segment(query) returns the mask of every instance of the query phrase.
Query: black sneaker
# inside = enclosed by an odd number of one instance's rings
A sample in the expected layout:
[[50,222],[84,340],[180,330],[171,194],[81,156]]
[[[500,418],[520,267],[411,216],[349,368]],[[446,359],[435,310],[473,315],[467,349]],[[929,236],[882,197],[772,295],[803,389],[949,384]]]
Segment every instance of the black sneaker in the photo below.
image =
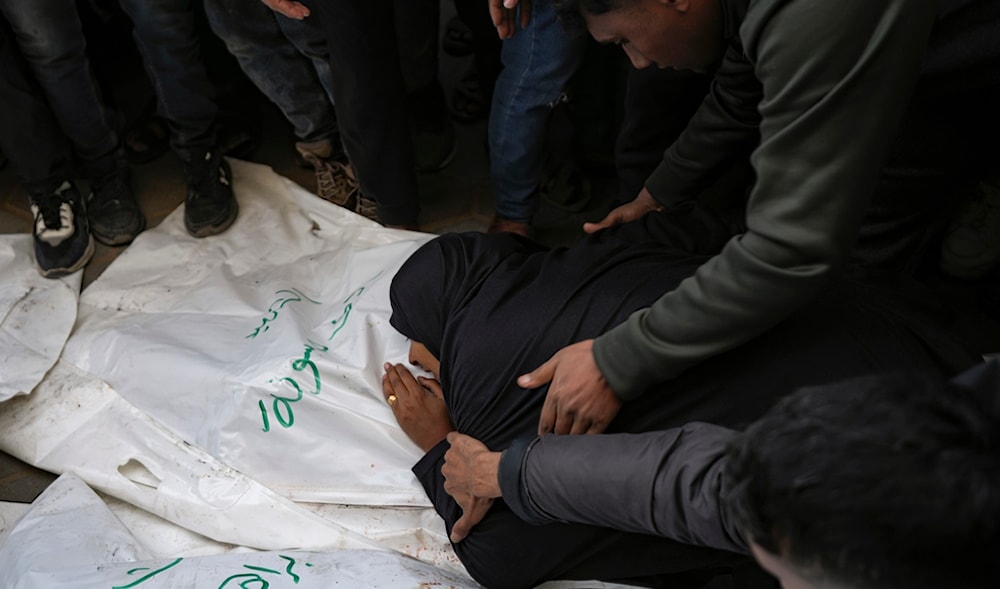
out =
[[184,165],[185,178],[188,188],[185,204],[184,220],[186,229],[193,237],[204,237],[224,232],[235,220],[239,209],[231,187],[232,174],[230,167],[221,154],[217,152],[206,152],[204,156]]
[[40,273],[45,277],[54,278],[70,274],[84,267],[92,257],[94,250],[94,240],[90,233],[86,215],[83,210],[82,200],[76,188],[69,182],[64,182],[52,195],[31,197],[31,209],[34,220],[33,233],[35,254]]
[[87,215],[92,233],[97,240],[105,245],[116,246],[130,243],[146,227],[146,221],[138,206],[131,187],[130,171],[127,167],[93,181],[92,191],[86,199]]

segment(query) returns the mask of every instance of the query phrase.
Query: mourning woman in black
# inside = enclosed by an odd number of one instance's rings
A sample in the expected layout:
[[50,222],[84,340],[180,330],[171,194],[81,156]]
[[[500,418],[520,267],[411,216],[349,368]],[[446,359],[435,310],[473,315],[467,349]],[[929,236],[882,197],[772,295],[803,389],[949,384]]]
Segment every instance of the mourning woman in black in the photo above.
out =
[[[411,340],[410,362],[434,374],[434,378],[414,378],[404,365],[386,365],[384,392],[402,428],[426,455],[412,468],[450,532],[463,511],[443,489],[441,470],[448,432],[455,430],[483,441],[492,451],[505,450],[515,439],[535,436],[546,389],[524,390],[516,384],[517,377],[540,365],[564,346],[605,332],[687,279],[729,236],[700,214],[688,211],[681,223],[667,215],[651,215],[630,225],[592,235],[570,248],[549,249],[511,234],[449,234],[434,239],[416,251],[395,276],[391,287],[392,325]],[[875,372],[895,370],[949,376],[980,360],[944,328],[933,303],[912,292],[844,277],[831,284],[821,296],[760,338],[709,361],[625,404],[605,431],[634,433],[671,428],[696,420],[738,428],[756,419],[779,398],[802,386],[826,383]],[[733,574],[735,586],[752,587],[737,578],[748,559],[728,552],[690,546],[656,537],[576,524],[528,525],[517,518],[500,499],[455,551],[475,580],[489,587],[528,587],[553,579],[596,579],[652,586],[701,587],[719,574]],[[682,235],[672,227],[687,227]]]

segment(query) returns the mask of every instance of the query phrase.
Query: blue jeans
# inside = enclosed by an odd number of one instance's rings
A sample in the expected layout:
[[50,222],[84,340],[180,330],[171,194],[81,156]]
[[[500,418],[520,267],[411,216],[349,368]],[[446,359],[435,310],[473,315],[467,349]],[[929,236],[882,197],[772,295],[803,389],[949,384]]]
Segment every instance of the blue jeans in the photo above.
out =
[[586,37],[566,32],[558,21],[550,0],[532,2],[532,14],[529,28],[517,30],[513,37],[504,41],[501,52],[503,67],[495,86],[488,128],[491,170],[496,212],[506,218],[519,221],[530,221],[538,206],[536,193],[544,161],[545,136],[551,112],[562,96],[567,82],[580,65]]
[[194,15],[189,6],[189,0],[120,0],[121,5],[134,24],[133,35],[156,93],[158,101],[158,111],[171,128],[171,147],[185,163],[216,146],[215,122],[218,110],[214,98],[213,88],[208,79],[195,29]]
[[300,21],[288,18],[273,11],[258,0],[205,0],[204,7],[211,27],[237,59],[242,69],[254,83],[282,112],[292,125],[299,141],[309,143],[330,139],[340,149],[340,138],[333,103],[332,79],[325,33],[315,17]]
[[[0,11],[9,23],[14,38],[4,40],[5,59],[3,83],[10,86],[7,90],[19,90],[19,96],[5,93],[4,109],[13,107],[6,101],[14,101],[24,109],[9,113],[15,116],[5,127],[5,139],[15,144],[4,151],[10,157],[26,189],[33,194],[50,192],[74,175],[70,145],[82,173],[90,177],[99,177],[125,165],[110,111],[104,106],[85,53],[85,42],[75,0],[0,0]],[[30,69],[30,74],[15,64],[18,50]],[[44,146],[37,140],[38,136],[48,137],[52,145]]]

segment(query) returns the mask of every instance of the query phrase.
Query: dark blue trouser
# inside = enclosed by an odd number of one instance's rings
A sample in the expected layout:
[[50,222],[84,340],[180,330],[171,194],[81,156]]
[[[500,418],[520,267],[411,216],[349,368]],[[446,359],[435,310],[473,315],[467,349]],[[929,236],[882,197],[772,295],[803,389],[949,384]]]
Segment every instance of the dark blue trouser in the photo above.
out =
[[92,177],[102,176],[125,164],[109,111],[104,106],[85,53],[85,40],[74,0],[34,0],[30,2],[0,0],[0,10],[7,22],[0,33],[3,63],[0,72],[0,106],[4,112],[0,116],[0,143],[29,194],[41,194],[51,192],[66,180],[74,177],[74,156],[82,174]]
[[195,28],[195,17],[187,0],[120,0],[121,5],[134,24],[133,34],[156,93],[159,113],[169,124],[171,131],[171,146],[183,161],[190,161],[193,156],[214,148],[216,141],[215,123],[218,109],[214,99],[214,90],[207,76]]

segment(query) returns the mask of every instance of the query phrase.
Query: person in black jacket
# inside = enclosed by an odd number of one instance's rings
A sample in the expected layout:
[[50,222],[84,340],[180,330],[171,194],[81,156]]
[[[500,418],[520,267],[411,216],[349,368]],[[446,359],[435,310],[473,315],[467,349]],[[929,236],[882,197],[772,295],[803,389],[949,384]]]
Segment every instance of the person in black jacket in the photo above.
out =
[[987,589],[997,586],[992,563],[1000,548],[1000,360],[965,371],[950,383],[909,375],[880,375],[804,389],[784,399],[742,433],[702,422],[640,435],[548,436],[520,441],[499,455],[472,438],[455,433],[448,436],[451,447],[445,458],[446,491],[479,498],[480,503],[500,496],[520,518],[537,525],[568,521],[671,538],[696,545],[750,553],[788,589]]
[[[520,439],[533,435],[546,394],[521,388],[514,382],[521,371],[577,338],[598,336],[691,275],[707,256],[685,251],[711,251],[728,233],[711,214],[695,206],[689,210],[659,214],[591,236],[572,248],[549,249],[514,235],[452,234],[435,238],[411,256],[394,277],[390,292],[393,326],[412,340],[411,362],[433,372],[434,379],[416,380],[403,365],[388,366],[383,382],[386,400],[406,434],[427,454],[413,469],[456,542],[456,553],[476,580],[490,587],[526,587],[551,579],[626,579],[633,583],[694,583],[693,577],[710,577],[748,560],[727,550],[697,548],[670,540],[588,526],[560,524],[538,528],[526,524],[500,500],[485,514],[455,501],[444,492],[440,468],[451,429],[481,440],[494,451],[507,450]],[[713,359],[626,406],[607,427],[608,432],[643,432],[661,430],[700,420],[738,429],[761,415],[779,398],[801,386],[825,383],[888,369],[940,377],[960,370],[978,361],[940,322],[940,309],[918,292],[844,277],[820,297],[752,344]],[[462,539],[476,518],[482,518],[470,536]]]

